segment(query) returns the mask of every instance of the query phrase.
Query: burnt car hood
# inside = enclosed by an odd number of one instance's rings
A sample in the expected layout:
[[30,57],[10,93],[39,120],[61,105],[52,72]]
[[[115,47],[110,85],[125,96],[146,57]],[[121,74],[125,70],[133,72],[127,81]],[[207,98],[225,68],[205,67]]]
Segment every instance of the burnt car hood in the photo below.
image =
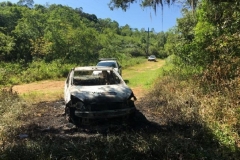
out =
[[103,86],[73,86],[70,88],[70,92],[71,94],[79,99],[84,102],[98,102],[102,101],[115,102],[121,102],[125,101],[129,98],[132,93],[132,90],[126,86],[124,85],[111,85],[105,86],[105,85]]

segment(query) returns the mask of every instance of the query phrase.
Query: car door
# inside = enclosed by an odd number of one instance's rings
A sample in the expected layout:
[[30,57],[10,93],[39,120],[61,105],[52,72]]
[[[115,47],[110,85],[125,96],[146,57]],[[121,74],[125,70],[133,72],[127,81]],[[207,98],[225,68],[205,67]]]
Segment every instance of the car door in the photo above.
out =
[[72,69],[69,73],[65,82],[64,89],[64,97],[65,103],[68,103],[70,100],[70,89],[72,82],[71,84],[72,81],[73,71]]
[[121,65],[117,62],[118,71],[121,76],[122,72]]

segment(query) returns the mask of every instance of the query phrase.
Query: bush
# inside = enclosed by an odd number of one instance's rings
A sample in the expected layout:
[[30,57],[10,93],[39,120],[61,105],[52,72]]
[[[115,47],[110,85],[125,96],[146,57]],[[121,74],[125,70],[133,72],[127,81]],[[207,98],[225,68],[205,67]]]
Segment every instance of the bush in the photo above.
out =
[[[202,83],[199,83],[201,72],[195,72],[187,67],[183,67],[164,72],[164,76],[159,78],[151,90],[144,98],[148,100],[141,104],[150,108],[151,108],[152,112],[161,117],[161,121],[170,125],[190,126],[196,134],[200,133],[204,130],[208,130],[214,137],[222,147],[218,147],[219,153],[221,150],[223,156],[232,159],[236,158],[240,151],[240,138],[239,133],[240,115],[239,108],[240,102],[239,98],[240,92],[239,77],[228,82],[228,86],[224,85],[226,81],[224,80],[218,83],[218,89],[213,89],[211,84],[205,82],[204,89]],[[209,144],[209,139],[201,138],[203,144]],[[216,73],[208,74],[214,76]],[[212,92],[206,92],[206,90],[210,91]],[[195,126],[201,126],[196,128]]]

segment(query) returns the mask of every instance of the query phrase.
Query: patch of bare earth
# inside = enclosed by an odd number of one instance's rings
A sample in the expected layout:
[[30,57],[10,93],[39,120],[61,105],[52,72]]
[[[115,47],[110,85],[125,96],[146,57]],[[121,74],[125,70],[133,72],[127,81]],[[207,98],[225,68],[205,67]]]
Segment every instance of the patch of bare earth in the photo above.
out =
[[13,86],[13,90],[20,94],[22,94],[32,92],[43,92],[56,91],[63,90],[64,86],[64,81],[56,81],[48,80],[46,81],[35,82],[33,83],[25,84]]

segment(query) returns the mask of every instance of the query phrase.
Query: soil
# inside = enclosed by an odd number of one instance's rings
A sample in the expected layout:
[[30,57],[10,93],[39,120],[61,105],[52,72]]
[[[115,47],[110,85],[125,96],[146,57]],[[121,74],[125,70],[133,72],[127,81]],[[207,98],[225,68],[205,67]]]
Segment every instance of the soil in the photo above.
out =
[[[87,125],[80,126],[76,126],[68,122],[65,116],[64,111],[65,107],[63,99],[56,100],[52,101],[44,101],[34,104],[32,104],[35,111],[33,112],[30,111],[30,117],[22,117],[24,124],[21,131],[25,133],[18,133],[20,134],[27,134],[27,136],[34,136],[45,133],[46,134],[54,134],[55,136],[68,137],[77,137],[81,136],[85,137],[98,135],[100,133],[106,133],[110,131],[117,131],[131,127],[129,128],[133,129],[152,128],[156,129],[156,125],[161,125],[160,120],[157,115],[153,115],[149,110],[147,106],[142,105],[145,98],[144,98],[147,91],[140,87],[135,87],[131,88],[137,98],[135,102],[136,107],[138,111],[137,113],[130,123],[126,123],[129,125],[123,125],[122,119],[118,119],[99,121],[94,121]],[[14,86],[13,90],[20,94],[22,94],[34,91],[56,91],[63,90],[64,85],[64,81],[54,81],[44,81],[33,83]]]

